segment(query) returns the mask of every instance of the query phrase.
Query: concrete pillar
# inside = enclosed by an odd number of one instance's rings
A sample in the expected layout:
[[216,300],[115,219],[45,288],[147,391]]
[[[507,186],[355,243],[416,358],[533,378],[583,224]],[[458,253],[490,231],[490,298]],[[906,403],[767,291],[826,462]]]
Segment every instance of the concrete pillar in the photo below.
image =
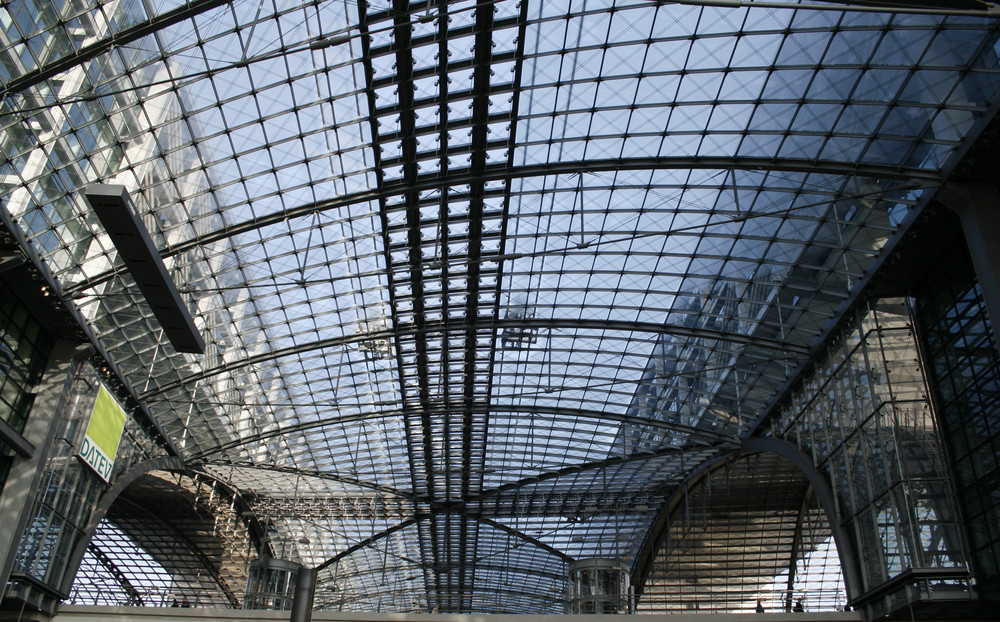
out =
[[35,398],[28,415],[22,435],[32,447],[31,456],[15,456],[0,499],[0,585],[6,585],[11,572],[24,529],[32,510],[36,492],[39,486],[51,445],[65,415],[75,373],[83,358],[91,353],[88,346],[61,340],[55,343],[40,383],[34,388]]
[[938,195],[938,200],[959,215],[965,239],[980,283],[985,304],[995,334],[1000,334],[1000,192],[995,184],[990,182],[963,182],[947,184]]
[[314,600],[317,572],[315,568],[302,567],[298,569],[295,590],[290,619],[291,622],[310,622],[312,617],[312,612]]

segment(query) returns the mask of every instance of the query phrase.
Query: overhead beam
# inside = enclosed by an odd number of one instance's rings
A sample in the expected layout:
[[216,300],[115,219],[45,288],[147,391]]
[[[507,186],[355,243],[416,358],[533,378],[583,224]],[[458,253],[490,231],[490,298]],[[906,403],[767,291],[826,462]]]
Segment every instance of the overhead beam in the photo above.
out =
[[[393,166],[402,165],[403,203],[400,207],[405,210],[406,260],[392,262],[392,247],[386,238],[385,252],[393,300],[406,299],[413,310],[404,314],[412,317],[412,342],[406,347],[397,332],[395,337],[399,383],[406,419],[420,419],[420,438],[411,432],[410,420],[406,424],[408,449],[410,453],[412,485],[424,487],[431,498],[435,492],[435,478],[430,466],[434,461],[431,422],[427,412],[430,402],[430,381],[428,377],[428,354],[425,327],[426,316],[425,311],[420,193],[415,187],[419,172],[416,133],[416,117],[413,74],[414,59],[411,44],[413,25],[409,0],[394,0],[389,16],[393,21],[396,76],[398,85],[398,104],[394,110],[399,113],[400,158]],[[402,274],[406,282],[397,290],[392,274]],[[393,323],[396,327],[409,324],[400,322],[401,314],[396,310]],[[384,235],[397,227],[391,227],[385,218],[383,224]],[[415,357],[412,363],[404,360],[404,349]],[[383,200],[381,210],[386,215],[389,203]],[[380,177],[379,184],[383,185],[386,181]]]
[[477,515],[473,517],[475,521],[492,527],[514,537],[545,551],[557,557],[566,562],[573,562],[573,557],[538,539],[521,531],[493,520],[481,515]]
[[[392,254],[389,250],[391,246],[387,198],[392,194],[381,190],[386,185],[385,172],[380,148],[376,147],[372,151],[376,186],[371,200],[377,200],[382,244],[382,255],[386,266],[382,274],[386,280],[388,301],[392,317],[396,318],[398,305],[396,294]],[[367,3],[358,4],[359,18],[358,27],[362,51],[361,63],[365,79],[369,130],[371,134],[371,144],[376,146],[382,142],[380,124],[377,120],[377,103],[370,29],[370,25],[379,21],[367,12],[369,7]],[[372,336],[370,332],[361,336],[365,339],[383,339],[391,341],[394,347],[398,386],[404,386],[404,380],[398,371],[402,369],[402,353],[396,342],[395,330],[387,330],[377,336]],[[407,425],[406,430],[406,438],[408,462],[411,479],[415,476],[414,444]]]
[[[669,335],[692,339],[703,339],[771,350],[795,357],[806,356],[810,352],[808,348],[775,340],[711,329],[646,322],[638,322],[576,318],[507,318],[494,320],[490,326],[499,329],[509,328],[562,329],[575,329],[599,331],[616,331],[647,334],[652,336]],[[314,351],[344,346],[367,339],[387,339],[412,336],[421,333],[449,333],[463,331],[466,324],[441,320],[426,323],[421,327],[406,325],[383,331],[334,337],[271,351],[236,361],[227,362],[186,376],[140,395],[140,399],[145,401],[153,397],[207,378],[288,356],[297,356]]]
[[[571,465],[557,470],[541,473],[478,492],[461,501],[447,502],[436,501],[425,496],[353,478],[347,478],[335,474],[296,468],[258,465],[204,462],[192,467],[198,469],[207,466],[250,468],[262,471],[296,475],[347,484],[365,488],[417,504],[427,504],[433,508],[453,513],[466,512],[469,506],[525,487],[568,476],[634,463],[681,455],[687,456],[698,462],[706,460],[709,456],[722,455],[739,446],[734,443],[717,443],[696,448],[672,447],[663,448],[654,452],[646,452]],[[468,515],[479,515],[471,511]],[[226,483],[230,486],[236,486],[231,482]],[[254,491],[241,491],[245,494]],[[695,454],[702,457],[694,459]]]
[[995,17],[1000,14],[1000,10],[996,3],[977,0],[815,0],[798,3],[792,3],[770,0],[653,0],[659,4],[672,4],[729,8],[752,8],[798,10],[813,10],[897,13],[924,15],[975,17]]
[[696,448],[670,447],[651,452],[612,458],[570,466],[554,471],[544,473],[499,486],[482,492],[466,501],[478,501],[495,497],[503,493],[522,488],[529,485],[534,485],[541,482],[571,475],[623,465],[635,462],[651,460],[669,456],[689,456],[695,453],[724,453],[731,450],[736,444],[715,443],[715,444]]
[[[317,566],[315,570],[320,571],[362,549],[373,545],[399,531],[423,521],[438,517],[443,513],[420,513],[386,529],[372,535],[343,550]],[[505,526],[485,517],[473,515],[467,516],[460,512],[451,512],[455,515],[499,529],[525,542],[535,546],[566,562],[573,561],[572,557],[561,551],[535,538],[508,526]]]
[[[476,404],[476,411],[487,414],[500,413],[520,414],[526,417],[553,416],[607,423],[622,423],[647,428],[694,435],[708,443],[738,443],[737,439],[723,434],[690,426],[617,413],[544,405],[494,404]],[[376,412],[354,415],[304,423],[234,441],[200,453],[190,459],[197,461],[234,449],[272,438],[310,431],[333,425],[341,425],[353,421],[368,421],[379,418],[401,418],[406,410],[402,406]],[[445,415],[459,405],[446,404],[437,404],[428,412],[432,415]]]
[[[394,54],[399,97],[399,140],[403,154],[410,161],[404,164],[401,193],[405,198],[407,223],[412,222],[414,212],[419,223],[419,191],[410,187],[417,174],[416,151],[416,114],[413,108],[413,59],[410,44],[412,33],[408,3],[402,0],[395,0],[389,13],[369,15],[367,3],[358,4],[359,26],[362,36],[363,67],[364,71],[373,157],[382,245],[387,291],[393,326],[399,324],[401,291],[397,286],[397,272],[413,283],[409,292],[403,291],[402,297],[411,297],[414,317],[419,323],[424,321],[421,272],[418,261],[414,268],[414,254],[420,256],[419,244],[413,245],[414,236],[419,241],[419,225],[407,228],[406,236],[409,249],[410,272],[406,275],[405,260],[395,261],[393,250],[390,204],[393,194],[384,190],[387,184],[381,152],[380,124],[377,118],[380,111],[377,104],[371,38],[368,34],[370,26],[380,22],[391,23],[393,44],[388,52]],[[419,478],[423,476],[419,462],[431,463],[428,425],[419,408],[405,408],[403,414],[408,473],[413,490],[417,492]],[[394,345],[395,373],[403,404],[410,400],[416,405],[427,399],[429,387],[426,373],[421,373],[417,383],[416,399],[410,398],[403,349],[398,336],[393,334],[385,337]],[[426,345],[424,337],[417,335],[416,356],[418,365],[426,365]],[[434,543],[428,546],[421,537],[420,554],[425,556]],[[419,434],[410,420],[419,417],[423,427]],[[429,490],[434,486],[428,474],[422,484]]]
[[[397,564],[388,570],[399,572],[422,572],[437,571],[445,573],[456,569],[455,565],[425,563],[394,552],[393,557],[397,559]],[[366,566],[362,568],[355,567],[353,571],[349,571],[345,568],[339,568],[336,574],[337,579],[362,579],[378,576],[380,580],[383,573],[382,567]],[[565,582],[566,572],[555,573],[548,569],[539,568],[533,569],[532,576],[549,578],[561,584]],[[493,571],[507,571],[516,570],[516,568],[502,563],[479,563],[477,567]],[[399,584],[387,580],[386,584],[390,586],[393,593],[399,593]],[[426,594],[421,587],[420,595]],[[491,621],[495,614],[489,614]]]
[[[477,364],[481,362],[478,341],[482,305],[490,307],[490,317],[495,317],[494,304],[480,300],[481,280],[489,278],[489,272],[481,260],[484,246],[493,234],[484,233],[483,222],[488,212],[486,185],[480,178],[486,166],[487,151],[490,147],[488,136],[489,101],[495,6],[493,1],[479,3],[475,15],[475,22],[472,116],[470,170],[476,179],[470,186],[468,208],[468,249],[463,338],[464,352],[461,370],[462,386],[462,407],[455,412],[461,415],[461,469],[460,498],[464,498],[483,481],[484,474],[478,466],[484,464],[489,417],[475,408],[477,401],[491,399],[493,377],[491,373],[485,386],[476,374]],[[462,521],[459,526],[458,555],[459,562],[457,592],[464,598],[475,580],[476,564],[470,562],[478,556],[476,537],[468,533],[468,524]],[[506,530],[490,520],[491,525],[544,548],[544,544],[516,530]],[[495,351],[491,344],[487,352],[491,370]],[[509,136],[502,146],[514,150]],[[449,357],[443,357],[443,363],[450,366]],[[496,283],[503,281],[499,274],[495,274]],[[492,287],[488,294],[496,296],[496,289]],[[440,156],[447,160],[447,152]],[[516,124],[516,119],[511,119],[511,125]],[[510,187],[509,179],[504,186]],[[486,329],[497,330],[487,325]],[[449,482],[447,493],[451,493]]]
[[[205,471],[204,467],[211,466],[230,468],[248,469],[320,479],[368,489],[387,495],[414,502],[421,500],[416,494],[409,492],[351,477],[347,477],[335,474],[291,467],[282,467],[275,465],[264,465],[244,463],[202,461],[190,464],[190,468],[215,480],[219,480],[218,476]],[[223,480],[228,487],[237,489],[236,483],[230,480]],[[240,494],[255,494],[255,490],[240,490]]]
[[[409,186],[404,179],[386,181],[374,189],[344,195],[328,200],[307,203],[291,208],[230,225],[223,225],[212,231],[166,248],[160,253],[163,258],[171,257],[208,244],[316,213],[342,209],[361,203],[376,201],[413,190],[422,191],[447,186],[471,185],[474,181],[493,182],[501,180],[573,174],[644,170],[743,170],[800,172],[910,181],[921,181],[934,185],[943,179],[942,174],[932,170],[872,164],[857,164],[781,158],[679,156],[671,157],[629,158],[563,162],[508,167],[506,161],[488,165],[478,176],[469,168],[451,170],[443,177],[437,173],[418,175]],[[109,280],[117,273],[109,269],[65,290],[66,295],[76,295]]]
[[205,349],[205,343],[161,258],[149,233],[141,221],[125,187],[120,185],[95,184],[85,189],[84,196],[105,228],[129,272],[132,276],[174,348],[179,352],[202,354]]
[[910,10],[920,10],[950,12],[958,10],[965,11],[988,11],[994,15],[997,8],[997,3],[978,0],[817,0],[820,2],[837,4],[852,7],[870,7],[893,11],[906,12]]
[[321,571],[334,564],[357,551],[372,545],[376,542],[386,538],[399,531],[417,523],[426,518],[426,515],[417,515],[394,525],[386,529],[371,535],[338,553],[315,567],[317,572]]

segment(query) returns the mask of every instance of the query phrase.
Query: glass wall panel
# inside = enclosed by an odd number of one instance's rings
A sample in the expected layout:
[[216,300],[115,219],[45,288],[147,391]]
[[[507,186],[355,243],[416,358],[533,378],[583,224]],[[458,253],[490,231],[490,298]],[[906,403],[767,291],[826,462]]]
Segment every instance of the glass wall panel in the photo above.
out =
[[[16,554],[12,576],[6,597],[33,603],[45,609],[53,607],[51,597],[66,588],[66,578],[75,572],[78,561],[69,558],[82,539],[90,536],[83,531],[109,485],[77,457],[97,395],[101,376],[93,366],[85,364],[79,366],[65,402],[65,412],[55,415],[61,420],[36,494],[33,508]],[[111,482],[139,462],[165,454],[133,418],[128,416],[111,475]]]
[[794,443],[812,456],[815,466],[829,475],[840,513],[838,518],[857,550],[863,593],[851,595],[854,603],[865,606],[871,615],[880,615],[920,598],[969,598],[966,553],[960,533],[955,499],[944,465],[943,454],[905,299],[885,299],[852,315],[810,373],[772,421],[772,434]]
[[[34,398],[32,388],[40,382],[52,348],[53,341],[7,283],[0,280],[0,416],[18,433],[22,433]],[[12,449],[0,440],[0,491],[2,491],[14,458]]]
[[916,321],[929,363],[929,374],[950,464],[965,519],[977,589],[982,598],[1000,599],[1000,531],[996,527],[1000,521],[1000,451],[996,439],[1000,431],[1000,359],[979,283],[964,243],[958,236],[914,290],[914,307]]
[[33,399],[31,388],[40,381],[52,347],[52,338],[42,330],[41,326],[28,307],[20,302],[15,292],[4,282],[0,280],[0,417],[19,433],[23,430]]

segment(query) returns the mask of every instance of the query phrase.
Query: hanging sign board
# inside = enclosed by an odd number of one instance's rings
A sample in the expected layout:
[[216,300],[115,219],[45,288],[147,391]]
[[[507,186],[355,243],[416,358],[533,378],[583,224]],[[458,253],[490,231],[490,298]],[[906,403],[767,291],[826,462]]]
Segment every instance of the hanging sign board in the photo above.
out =
[[91,468],[106,482],[110,482],[111,472],[125,424],[126,414],[105,387],[101,384],[78,457]]

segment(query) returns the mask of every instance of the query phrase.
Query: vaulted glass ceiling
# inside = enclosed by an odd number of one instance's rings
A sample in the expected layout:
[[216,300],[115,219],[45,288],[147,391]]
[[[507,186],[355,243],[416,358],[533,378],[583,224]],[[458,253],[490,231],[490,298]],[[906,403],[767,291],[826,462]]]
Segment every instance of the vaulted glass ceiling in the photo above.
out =
[[[972,12],[938,15],[780,2],[737,7],[634,1],[369,2],[264,0],[102,3],[83,1],[4,3],[0,60],[0,198],[4,212],[50,271],[58,291],[182,459],[246,492],[306,566],[320,566],[320,605],[350,609],[561,612],[566,562],[587,557],[635,558],[661,506],[690,471],[739,445],[905,226],[933,194],[997,107],[997,21]],[[203,355],[174,352],[81,192],[93,183],[122,184],[129,190],[208,346]]]

